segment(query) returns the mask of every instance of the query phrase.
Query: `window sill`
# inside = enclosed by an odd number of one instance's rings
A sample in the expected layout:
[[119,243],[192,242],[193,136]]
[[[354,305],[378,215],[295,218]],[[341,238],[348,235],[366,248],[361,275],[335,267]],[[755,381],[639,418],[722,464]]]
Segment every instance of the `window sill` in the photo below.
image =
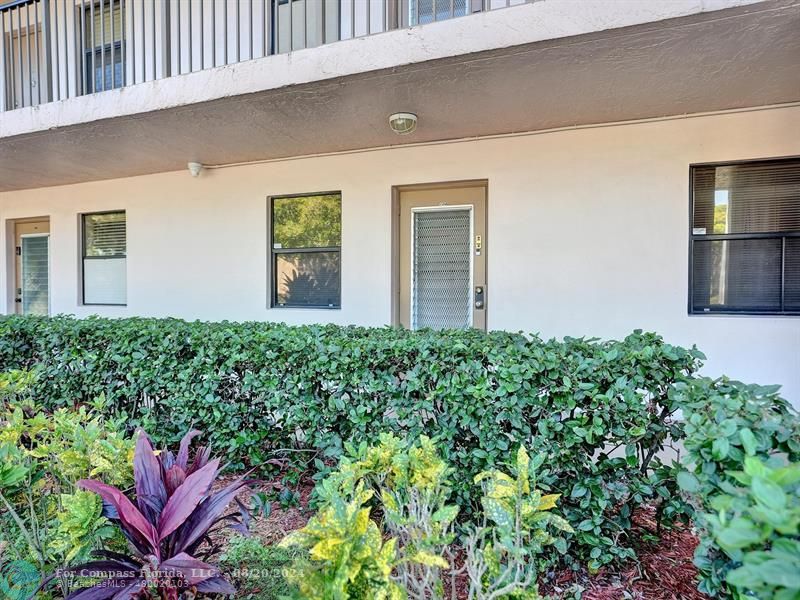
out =
[[314,310],[331,311],[341,310],[341,306],[319,306],[297,305],[273,305],[267,307],[270,309],[276,309],[280,310],[287,309]]
[[800,317],[800,312],[780,312],[776,313],[760,312],[755,313],[736,311],[723,311],[701,312],[690,312],[688,312],[688,317],[730,317],[753,318],[769,318]]
[[125,304],[119,304],[97,303],[83,303],[79,306],[94,307],[126,307],[129,305]]

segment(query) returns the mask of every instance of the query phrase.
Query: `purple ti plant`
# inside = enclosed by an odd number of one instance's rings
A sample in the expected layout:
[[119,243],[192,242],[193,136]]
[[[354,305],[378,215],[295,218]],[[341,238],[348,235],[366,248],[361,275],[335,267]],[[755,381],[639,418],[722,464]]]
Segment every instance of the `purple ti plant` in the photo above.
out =
[[168,451],[155,452],[147,435],[139,430],[134,459],[135,503],[114,487],[95,480],[80,480],[77,485],[102,497],[105,515],[119,526],[130,544],[131,556],[101,550],[96,554],[99,559],[74,568],[69,571],[100,579],[94,586],[77,589],[66,600],[145,599],[176,600],[182,596],[192,598],[198,593],[235,594],[235,588],[219,574],[219,570],[204,561],[215,550],[208,535],[214,526],[225,522],[238,529],[246,529],[248,515],[239,501],[239,513],[226,514],[226,510],[246,481],[241,477],[213,494],[211,488],[220,471],[218,459],[210,459],[210,450],[202,446],[196,451],[193,461],[189,464],[189,444],[201,432],[191,431],[182,438],[177,456]]

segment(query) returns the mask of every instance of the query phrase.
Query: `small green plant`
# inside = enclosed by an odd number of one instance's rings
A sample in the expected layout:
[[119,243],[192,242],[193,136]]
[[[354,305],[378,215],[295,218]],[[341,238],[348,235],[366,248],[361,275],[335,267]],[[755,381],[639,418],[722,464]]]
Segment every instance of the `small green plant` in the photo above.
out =
[[0,373],[0,412],[5,412],[7,408],[6,404],[10,402],[17,402],[23,399],[30,398],[30,389],[35,380],[35,372],[26,370],[12,370]]
[[250,511],[252,515],[264,518],[268,518],[270,516],[272,509],[272,503],[268,494],[264,492],[256,492],[251,495],[251,502]]
[[283,487],[278,495],[278,499],[281,509],[286,510],[293,507],[299,506],[300,502],[300,497],[298,493],[288,487]]
[[297,547],[308,551],[308,558],[298,560],[288,571],[288,581],[297,587],[300,597],[310,599],[322,598],[334,600],[401,600],[404,596],[403,589],[393,581],[391,575],[396,563],[396,540],[392,539],[384,542],[379,527],[370,518],[370,508],[363,506],[372,498],[374,491],[364,488],[363,482],[358,482],[349,501],[339,495],[329,498],[328,504],[315,515],[304,528],[288,535],[279,545],[285,548]]
[[[747,462],[752,470],[755,458],[770,468],[785,460],[795,463],[800,462],[800,418],[791,405],[778,395],[778,387],[749,385],[723,378],[715,380],[700,378],[675,386],[674,395],[684,414],[685,450],[682,469],[677,474],[677,482],[691,502],[694,512],[694,522],[699,531],[700,542],[695,553],[695,563],[700,573],[699,590],[711,595],[728,594],[725,585],[730,571],[742,564],[721,546],[715,533],[719,528],[718,516],[721,498],[737,498],[743,495],[741,476]],[[737,520],[734,529],[745,521]],[[741,509],[741,499],[734,504]]]
[[552,544],[566,549],[566,539],[553,535],[550,530],[573,534],[571,526],[561,517],[551,512],[559,498],[558,494],[543,495],[535,487],[535,479],[532,475],[545,459],[539,455],[533,465],[524,446],[519,447],[510,475],[500,470],[485,471],[475,476],[474,481],[482,488],[483,525],[474,529],[466,539],[466,569],[469,579],[469,600],[524,599],[538,599],[536,580],[538,571],[536,561],[544,546]]
[[89,492],[79,490],[72,494],[61,494],[61,507],[56,516],[58,527],[53,546],[56,551],[63,555],[66,564],[72,564],[76,559],[85,558],[88,551],[105,545],[115,539],[115,529],[102,512],[103,507],[99,497]]
[[323,500],[341,495],[349,498],[361,482],[372,489],[383,513],[383,526],[389,535],[397,540],[398,560],[395,566],[395,578],[411,600],[425,600],[444,597],[443,571],[451,565],[450,546],[455,537],[454,524],[459,511],[458,506],[447,503],[452,493],[448,483],[453,471],[442,458],[433,441],[425,436],[409,441],[388,433],[379,435],[379,443],[372,446],[363,443],[356,447],[351,444],[345,444],[347,454],[341,458],[338,469],[329,474],[317,488],[317,493]]
[[234,583],[237,590],[237,598],[248,600],[274,600],[293,595],[296,591],[285,578],[284,572],[299,555],[296,549],[265,545],[257,538],[237,535],[230,539],[227,549],[221,556],[219,562],[221,568]]
[[2,548],[0,548],[0,597],[6,600],[29,600],[35,592],[38,587],[41,580],[41,576],[36,566],[28,561],[16,560],[5,563],[2,559]]
[[[737,567],[726,573],[725,581],[737,598],[751,598],[787,600],[800,598],[800,463],[769,466],[757,458],[749,456],[744,459],[744,470],[730,473],[739,485],[726,486],[730,492],[712,498],[711,506],[716,509],[715,513],[707,515],[705,521],[709,524],[715,541]],[[779,459],[771,461],[780,464]]]
[[[566,539],[560,533],[574,533],[568,522],[552,512],[558,498],[557,494],[544,495],[535,488],[535,468],[541,466],[546,457],[538,455],[533,466],[525,448],[519,447],[510,475],[495,469],[481,473],[473,479],[482,489],[483,525],[473,529],[466,541],[466,564],[458,569],[454,560],[455,520],[459,513],[459,505],[448,503],[452,493],[448,483],[453,471],[441,456],[434,442],[425,436],[409,441],[390,434],[382,434],[377,445],[347,446],[338,468],[319,483],[316,491],[323,507],[307,528],[283,542],[310,550],[311,562],[298,562],[294,577],[303,598],[360,598],[359,594],[367,590],[372,594],[399,594],[412,600],[432,600],[445,598],[445,581],[449,576],[451,597],[455,598],[457,576],[466,570],[470,583],[470,598],[477,600],[536,598],[537,555],[549,544],[566,550]],[[326,595],[325,583],[336,580],[337,572],[350,574],[341,581],[350,582],[363,568],[359,561],[365,561],[371,566],[367,571],[381,573],[380,577],[367,576],[368,587],[339,587],[336,591],[340,596]],[[368,530],[371,536],[381,536],[381,527],[388,539],[384,547],[372,544],[369,551],[358,552],[359,560],[353,561],[354,546]],[[356,523],[355,510],[361,510],[360,519],[369,519],[368,502],[376,502],[382,517],[381,526],[371,521]],[[329,562],[319,562],[323,554]],[[373,567],[380,560],[380,568]]]

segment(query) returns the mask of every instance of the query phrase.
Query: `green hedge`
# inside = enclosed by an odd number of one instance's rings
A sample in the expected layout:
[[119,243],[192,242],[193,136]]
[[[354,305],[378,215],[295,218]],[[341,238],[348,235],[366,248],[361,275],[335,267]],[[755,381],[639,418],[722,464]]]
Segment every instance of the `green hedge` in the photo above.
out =
[[437,439],[458,477],[453,486],[460,502],[475,501],[471,475],[502,464],[519,442],[547,455],[546,468],[538,474],[540,487],[562,493],[561,509],[577,531],[568,556],[594,568],[633,553],[626,538],[633,508],[655,497],[669,497],[675,486],[662,476],[656,453],[670,428],[673,383],[691,377],[700,366],[701,352],[668,345],[658,335],[636,331],[622,341],[574,339],[544,341],[537,337],[503,332],[450,331],[443,332],[328,326],[292,326],[262,323],[192,323],[170,319],[0,318],[0,370],[35,367],[39,374],[33,390],[40,401],[51,406],[74,404],[104,394],[115,413],[128,415],[130,425],[142,424],[161,442],[171,442],[191,426],[203,429],[213,446],[237,466],[262,464],[278,448],[312,448],[331,458],[338,455],[345,440],[374,443],[382,430],[415,437],[423,433]]

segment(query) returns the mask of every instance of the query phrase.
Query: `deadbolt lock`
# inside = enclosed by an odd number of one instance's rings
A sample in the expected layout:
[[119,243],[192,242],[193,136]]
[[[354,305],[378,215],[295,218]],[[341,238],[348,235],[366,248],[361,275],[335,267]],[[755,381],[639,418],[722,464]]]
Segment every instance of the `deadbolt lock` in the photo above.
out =
[[483,309],[485,306],[485,292],[483,286],[476,286],[474,292],[474,307],[477,309]]

